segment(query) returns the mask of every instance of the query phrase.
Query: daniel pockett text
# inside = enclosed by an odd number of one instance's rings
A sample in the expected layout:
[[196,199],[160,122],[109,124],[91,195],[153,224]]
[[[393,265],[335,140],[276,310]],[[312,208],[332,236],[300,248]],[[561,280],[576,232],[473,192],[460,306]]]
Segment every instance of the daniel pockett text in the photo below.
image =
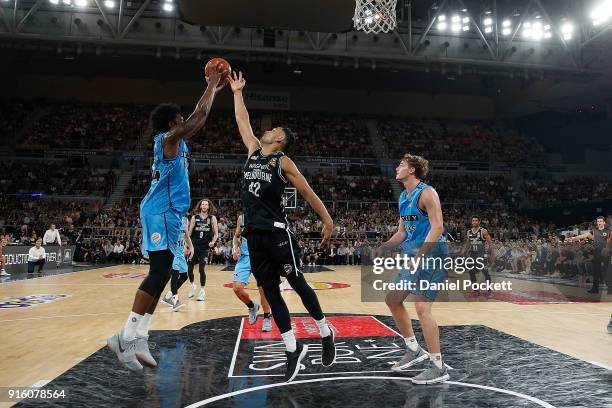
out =
[[[369,264],[362,266],[362,301],[383,301],[386,293],[390,291],[406,291],[417,295],[421,292],[434,291],[445,293],[444,299],[451,301],[471,300],[467,293],[474,290],[483,292],[496,291],[508,292],[513,290],[512,286],[513,282],[509,280],[496,281],[486,280],[481,272],[488,268],[488,259],[484,257],[456,256],[446,254],[441,256],[429,255],[420,255],[414,256],[404,253],[398,253],[393,255],[373,258]],[[470,275],[477,276],[476,282],[472,282]]]

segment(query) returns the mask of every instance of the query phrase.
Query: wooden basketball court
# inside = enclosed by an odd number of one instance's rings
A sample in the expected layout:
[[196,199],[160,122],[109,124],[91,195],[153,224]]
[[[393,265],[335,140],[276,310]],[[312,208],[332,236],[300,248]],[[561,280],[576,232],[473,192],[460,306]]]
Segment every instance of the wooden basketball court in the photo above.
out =
[[[0,299],[33,295],[68,295],[35,306],[0,309],[2,327],[0,387],[26,387],[44,384],[57,378],[105,347],[106,339],[123,325],[131,307],[135,290],[149,267],[121,265],[111,267],[4,283],[0,284]],[[456,366],[472,358],[470,352],[479,338],[467,338],[453,344],[444,343],[444,334],[447,326],[461,326],[470,334],[470,328],[483,326],[518,338],[538,346],[537,350],[549,349],[588,363],[582,366],[611,390],[612,337],[604,330],[612,310],[609,302],[590,303],[525,305],[486,299],[476,302],[437,303],[434,307],[436,319],[443,330],[442,347],[449,365]],[[178,312],[172,312],[167,306],[160,304],[151,324],[152,333],[174,331],[195,323],[245,315],[247,310],[224,284],[231,282],[233,273],[216,266],[208,266],[207,300],[202,302],[187,298],[188,283],[181,288],[180,297],[187,305]],[[307,280],[315,286],[324,311],[327,315],[352,316],[389,316],[385,303],[362,303],[360,293],[360,269],[350,266],[336,266],[333,271],[307,274]],[[517,360],[513,364],[516,370],[529,371],[531,367],[529,360],[538,360],[539,352],[519,347],[511,351]],[[284,296],[292,313],[306,313],[297,295],[291,291],[285,291]],[[109,376],[128,374],[110,354],[104,354],[106,367]],[[205,341],[212,346],[215,341],[215,331],[210,329]],[[78,402],[79,387],[68,390]],[[533,378],[556,374],[533,371]],[[537,397],[546,400],[547,392],[543,390]],[[557,377],[557,381],[571,382],[570,378]],[[254,289],[250,294],[257,300],[257,293]],[[359,366],[354,366],[352,372],[359,372]],[[231,344],[227,350],[236,352]],[[411,306],[412,317],[417,318]],[[5,401],[2,406],[12,406]],[[451,381],[458,376],[451,374]],[[241,322],[239,336],[243,329]]]

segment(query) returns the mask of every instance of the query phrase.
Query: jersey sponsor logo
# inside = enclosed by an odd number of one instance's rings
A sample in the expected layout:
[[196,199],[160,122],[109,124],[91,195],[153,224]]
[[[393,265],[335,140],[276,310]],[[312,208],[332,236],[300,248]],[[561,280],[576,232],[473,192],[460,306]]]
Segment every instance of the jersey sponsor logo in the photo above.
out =
[[0,302],[0,309],[25,308],[39,305],[46,304],[69,297],[69,295],[63,294],[34,294],[36,295],[31,295],[19,297],[12,297],[6,298]]
[[151,241],[155,244],[159,243],[161,240],[161,234],[156,232],[151,235]]
[[415,222],[419,220],[419,216],[415,214],[411,215],[405,215],[401,216],[402,220],[408,222]]
[[245,172],[244,174],[244,178],[248,180],[258,180],[265,181],[269,183],[271,183],[272,179],[272,174],[261,170],[262,169],[254,169],[256,170]]
[[276,158],[272,158],[269,162],[269,165],[275,168],[277,165],[277,160]]

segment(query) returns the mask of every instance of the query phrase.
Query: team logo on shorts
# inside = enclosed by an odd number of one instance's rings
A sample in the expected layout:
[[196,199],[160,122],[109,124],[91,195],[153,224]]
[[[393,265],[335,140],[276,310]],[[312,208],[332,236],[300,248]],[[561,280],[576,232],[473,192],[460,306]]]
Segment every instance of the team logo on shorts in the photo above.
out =
[[293,269],[292,265],[288,264],[285,264],[284,266],[284,270],[286,274],[287,274],[291,273]]
[[155,244],[159,243],[161,240],[161,234],[156,232],[152,234],[151,237],[152,242]]

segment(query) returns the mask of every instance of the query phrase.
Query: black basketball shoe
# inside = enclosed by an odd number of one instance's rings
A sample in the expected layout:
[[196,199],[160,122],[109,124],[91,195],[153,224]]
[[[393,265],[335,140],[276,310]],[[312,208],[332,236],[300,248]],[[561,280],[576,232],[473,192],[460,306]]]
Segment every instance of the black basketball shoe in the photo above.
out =
[[330,331],[330,335],[325,337],[321,338],[322,348],[322,365],[326,367],[332,365],[334,361],[336,356],[335,339],[334,330],[328,326]]
[[306,356],[307,350],[307,346],[297,342],[296,346],[296,350],[293,352],[286,351],[286,357],[287,359],[286,364],[286,368],[285,381],[288,382],[292,381],[296,376],[300,368],[300,364],[302,359]]

